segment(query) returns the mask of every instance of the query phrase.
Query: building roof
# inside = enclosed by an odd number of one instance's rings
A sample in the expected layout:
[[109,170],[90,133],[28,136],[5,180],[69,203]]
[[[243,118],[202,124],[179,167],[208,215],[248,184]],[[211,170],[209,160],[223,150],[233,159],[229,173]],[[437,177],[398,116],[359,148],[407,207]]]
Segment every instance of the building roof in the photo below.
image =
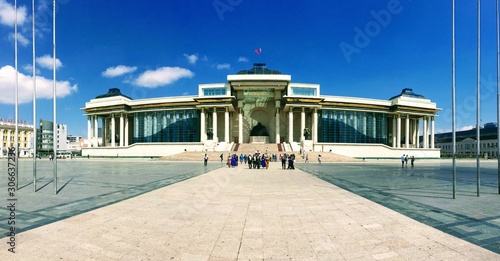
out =
[[390,100],[400,97],[406,97],[419,98],[424,99],[426,98],[422,95],[421,95],[414,93],[412,89],[410,88],[404,88],[401,93],[401,94],[395,96],[389,99]]
[[110,88],[106,94],[103,94],[96,96],[96,99],[103,98],[118,96],[122,96],[126,98],[131,99],[131,98],[122,94],[121,93],[120,89],[116,88]]
[[282,74],[282,73],[276,70],[272,70],[268,69],[267,68],[265,63],[254,63],[252,68],[248,70],[242,70],[237,73],[238,75],[245,74]]

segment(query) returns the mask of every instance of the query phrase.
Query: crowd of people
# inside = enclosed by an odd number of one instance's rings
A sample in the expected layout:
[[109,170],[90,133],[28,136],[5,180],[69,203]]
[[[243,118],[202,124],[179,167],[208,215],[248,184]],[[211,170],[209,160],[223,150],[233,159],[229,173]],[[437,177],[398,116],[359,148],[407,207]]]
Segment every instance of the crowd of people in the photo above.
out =
[[[296,159],[295,154],[279,154],[271,153],[273,154],[266,153],[262,153],[259,151],[255,151],[253,154],[251,153],[247,155],[243,154],[238,155],[233,153],[228,155],[226,159],[226,164],[228,168],[232,168],[236,167],[240,165],[247,165],[251,169],[268,169],[270,162],[278,162],[280,161],[282,165],[282,169],[295,169],[295,163],[294,165]],[[209,157],[205,154],[204,159],[204,165],[206,166]],[[220,158],[221,164],[224,160],[224,153],[220,154]]]

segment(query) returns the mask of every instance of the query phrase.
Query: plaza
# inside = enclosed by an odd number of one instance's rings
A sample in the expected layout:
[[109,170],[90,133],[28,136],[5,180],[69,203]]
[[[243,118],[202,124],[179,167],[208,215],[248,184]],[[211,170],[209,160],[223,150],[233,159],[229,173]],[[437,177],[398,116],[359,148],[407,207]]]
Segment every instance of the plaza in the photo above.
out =
[[[495,162],[482,162],[482,193],[480,197],[475,196],[473,162],[458,161],[457,199],[451,199],[450,162],[446,160],[417,161],[415,167],[401,168],[400,161],[394,160],[347,163],[298,163],[297,170],[280,170],[280,163],[272,163],[269,170],[252,170],[245,167],[227,168],[217,160],[210,161],[206,168],[201,162],[174,162],[145,159],[81,159],[59,160],[58,195],[53,194],[51,161],[38,161],[38,192],[32,192],[31,160],[20,160],[20,188],[18,192],[16,256],[8,252],[6,244],[0,254],[1,260],[32,260],[35,255],[42,260],[145,260],[261,260],[265,259],[294,260],[500,260],[499,234],[500,220],[498,213],[500,203],[496,188]],[[7,233],[7,223],[1,223],[2,235]],[[0,215],[8,216],[7,210],[2,207]],[[0,167],[6,169],[6,161],[0,161]],[[5,182],[0,188],[6,192]]]

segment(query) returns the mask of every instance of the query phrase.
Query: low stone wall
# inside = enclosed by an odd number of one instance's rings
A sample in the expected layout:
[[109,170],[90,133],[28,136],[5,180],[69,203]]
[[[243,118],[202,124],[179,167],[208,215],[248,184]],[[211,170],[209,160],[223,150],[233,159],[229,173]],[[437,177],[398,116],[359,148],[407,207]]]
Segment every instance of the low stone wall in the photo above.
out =
[[108,147],[86,148],[82,148],[82,156],[101,157],[159,157],[176,154],[186,151],[204,151],[204,147],[203,143],[141,143],[137,144],[134,144],[128,147]]
[[375,144],[340,144],[320,143],[314,145],[314,152],[330,152],[351,157],[358,158],[400,158],[403,154],[413,156],[416,158],[431,158],[433,159],[440,158],[440,149],[408,148],[393,148],[385,145]]

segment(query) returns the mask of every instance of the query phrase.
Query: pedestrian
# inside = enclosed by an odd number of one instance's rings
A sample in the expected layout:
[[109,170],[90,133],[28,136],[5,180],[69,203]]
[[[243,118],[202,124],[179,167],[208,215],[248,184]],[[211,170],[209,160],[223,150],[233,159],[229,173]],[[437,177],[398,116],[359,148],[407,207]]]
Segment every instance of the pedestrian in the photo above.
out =
[[221,164],[223,161],[223,153],[221,153],[220,156]]
[[205,154],[204,157],[204,166],[207,166],[208,158],[209,158],[207,154]]
[[415,157],[413,155],[411,158],[411,167],[415,167],[414,166]]
[[284,155],[280,155],[281,159],[282,167],[282,169],[286,169],[287,156],[285,153]]
[[248,161],[249,169],[252,169],[253,165],[253,158],[251,154],[249,154],[248,157]]
[[306,153],[305,158],[305,163],[309,163],[308,153],[307,155]]
[[322,161],[322,157],[319,153],[318,157],[318,161],[321,165]]
[[404,168],[405,160],[405,154],[403,154],[401,158],[402,168]]
[[408,155],[406,155],[405,158],[405,165],[407,168],[408,160]]

